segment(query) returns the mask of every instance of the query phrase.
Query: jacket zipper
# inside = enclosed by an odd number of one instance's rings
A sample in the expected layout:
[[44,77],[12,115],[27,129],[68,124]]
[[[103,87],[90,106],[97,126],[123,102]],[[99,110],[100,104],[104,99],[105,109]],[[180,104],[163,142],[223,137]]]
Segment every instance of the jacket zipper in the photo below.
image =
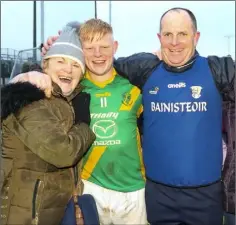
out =
[[76,188],[78,181],[78,169],[76,164],[73,169],[74,175],[74,182]]
[[37,179],[35,185],[33,193],[32,204],[32,225],[37,225],[39,222],[39,201],[38,197],[39,197],[38,195],[40,186],[42,182],[40,179]]
[[70,168],[71,174],[72,174],[73,184],[73,193],[74,193],[76,189],[77,181],[78,179],[76,177],[76,164],[74,167]]

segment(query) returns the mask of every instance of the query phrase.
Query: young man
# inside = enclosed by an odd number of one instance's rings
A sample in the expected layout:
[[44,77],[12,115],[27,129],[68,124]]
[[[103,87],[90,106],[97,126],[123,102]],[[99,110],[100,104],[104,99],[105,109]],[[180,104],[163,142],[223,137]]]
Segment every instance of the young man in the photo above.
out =
[[[142,112],[141,97],[140,90],[136,87],[130,84],[128,80],[118,76],[113,66],[113,59],[118,47],[118,42],[114,40],[112,27],[107,23],[98,19],[90,19],[81,26],[79,34],[85,58],[85,62],[87,67],[87,72],[82,84],[85,88],[85,92],[89,93],[91,97],[90,109],[91,115],[91,124],[90,126],[96,135],[96,140],[84,158],[84,165],[82,171],[82,177],[84,184],[84,194],[92,194],[95,198],[99,214],[100,220],[102,224],[147,224],[144,190],[145,184],[145,176],[141,150],[140,138],[137,123],[137,118]],[[38,82],[34,79],[28,81]]]
[[84,184],[84,193],[92,194],[96,201],[102,224],[146,224],[146,211],[144,197],[144,171],[139,134],[137,127],[137,118],[142,111],[140,90],[136,87],[130,84],[129,81],[117,75],[113,67],[113,59],[118,47],[118,42],[114,40],[112,28],[109,24],[100,20],[92,19],[81,25],[79,36],[82,43],[87,68],[87,72],[82,83],[86,90],[91,96],[90,110],[91,114],[91,127],[96,135],[96,140],[91,148],[84,158],[84,164],[82,172],[82,177]]

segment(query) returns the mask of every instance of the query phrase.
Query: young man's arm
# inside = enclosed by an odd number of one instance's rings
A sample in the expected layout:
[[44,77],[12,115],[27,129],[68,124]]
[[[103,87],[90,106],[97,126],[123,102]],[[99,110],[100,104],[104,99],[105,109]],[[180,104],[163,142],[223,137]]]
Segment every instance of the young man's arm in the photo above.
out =
[[[161,60],[155,55],[151,53],[138,53],[127,57],[121,57],[114,61],[114,66],[118,74],[128,79],[134,85],[141,89],[145,83],[147,79],[153,70],[160,64]],[[50,76],[40,72],[36,71],[30,71],[28,72],[19,74],[10,81],[10,83],[25,82],[29,82],[35,85],[39,88],[44,91],[47,97],[51,97],[52,85]]]
[[218,89],[222,97],[223,101],[228,101],[235,102],[235,63],[231,57],[225,57],[209,56],[208,58],[208,62]]
[[123,57],[119,58],[116,60],[114,60],[114,67],[118,73],[120,75],[128,79],[134,85],[140,88],[141,89],[152,72],[161,62],[161,60],[155,55],[151,53],[138,53],[132,55],[128,57]]

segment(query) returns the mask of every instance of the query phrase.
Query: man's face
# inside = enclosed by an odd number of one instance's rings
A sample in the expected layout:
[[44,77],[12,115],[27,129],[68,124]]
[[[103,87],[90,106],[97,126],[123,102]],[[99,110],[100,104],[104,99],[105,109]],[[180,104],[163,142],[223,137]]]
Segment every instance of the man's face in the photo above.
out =
[[82,42],[83,49],[85,58],[85,62],[87,67],[89,71],[98,76],[102,76],[105,75],[110,72],[113,66],[113,58],[117,50],[118,45],[117,41],[113,41],[113,35],[111,34],[107,34],[100,39],[101,40],[86,41]]
[[168,65],[176,67],[184,65],[193,55],[195,51],[198,40],[200,36],[200,33],[194,30],[192,22],[190,16],[184,11],[177,12],[175,11],[170,11],[163,17],[162,22],[161,31],[158,35],[161,45],[162,54],[162,58]]

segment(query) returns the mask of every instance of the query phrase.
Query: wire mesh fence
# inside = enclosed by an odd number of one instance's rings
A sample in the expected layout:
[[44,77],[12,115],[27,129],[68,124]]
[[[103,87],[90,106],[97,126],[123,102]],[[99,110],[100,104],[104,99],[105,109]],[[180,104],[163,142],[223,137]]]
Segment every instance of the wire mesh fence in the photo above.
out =
[[37,46],[37,48],[26,49],[19,51],[14,61],[14,64],[11,72],[10,79],[11,79],[17,75],[18,74],[23,72],[27,72],[28,67],[32,64],[35,63],[41,64],[41,61],[40,50]]
[[36,47],[38,48],[33,48],[21,50],[19,51],[12,49],[6,48],[2,48],[1,51],[1,85],[8,83],[9,79],[11,79],[17,75],[23,72],[26,72],[30,65],[34,63],[41,64],[41,59],[40,48]]

